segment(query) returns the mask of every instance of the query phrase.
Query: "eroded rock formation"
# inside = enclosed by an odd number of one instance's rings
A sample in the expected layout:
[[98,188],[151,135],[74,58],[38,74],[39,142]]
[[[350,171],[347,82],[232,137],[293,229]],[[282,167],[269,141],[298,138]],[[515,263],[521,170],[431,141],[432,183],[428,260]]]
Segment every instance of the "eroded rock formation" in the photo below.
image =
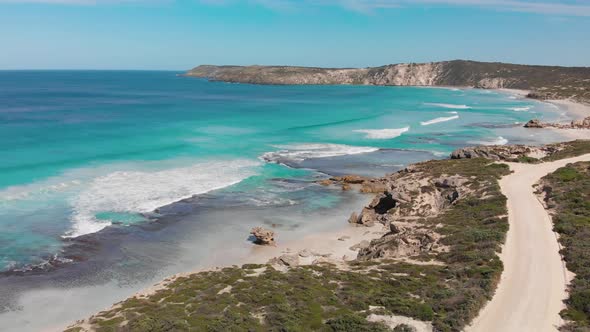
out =
[[426,227],[421,223],[415,221],[434,217],[445,211],[458,201],[473,191],[466,184],[469,179],[456,175],[449,175],[433,176],[419,166],[413,166],[380,179],[381,183],[385,186],[385,190],[377,195],[362,211],[359,216],[354,212],[349,219],[349,223],[361,226],[372,226],[376,224],[382,224],[389,227],[390,232],[381,238],[372,241],[368,244],[359,248],[358,258],[362,260],[381,258],[393,258],[410,257],[441,248],[438,242],[441,237],[432,226]]
[[571,129],[590,129],[590,117],[586,117],[586,118],[578,120],[574,120],[567,124],[553,123],[549,123],[543,122],[538,119],[533,119],[527,122],[524,126],[526,128],[548,128]]
[[276,244],[275,239],[275,234],[273,231],[265,229],[261,227],[256,227],[251,230],[250,234],[255,237],[254,243],[258,244],[259,245],[272,245],[274,246]]

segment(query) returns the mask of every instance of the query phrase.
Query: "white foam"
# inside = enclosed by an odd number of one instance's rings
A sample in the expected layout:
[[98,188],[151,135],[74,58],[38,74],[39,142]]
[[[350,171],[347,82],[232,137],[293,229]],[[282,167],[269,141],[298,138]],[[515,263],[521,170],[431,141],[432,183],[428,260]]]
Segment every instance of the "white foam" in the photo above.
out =
[[449,121],[454,120],[459,118],[458,114],[453,116],[447,117],[441,117],[426,121],[421,122],[421,125],[424,126],[431,125],[437,123]]
[[471,143],[481,145],[491,146],[492,145],[504,145],[508,143],[508,140],[504,138],[501,136],[500,136],[496,138],[496,139],[488,141],[473,141],[469,143]]
[[354,132],[365,133],[367,139],[391,139],[399,136],[408,131],[409,131],[410,127],[403,127],[405,128],[389,129],[365,129],[353,130]]
[[56,193],[66,192],[76,187],[81,185],[81,181],[65,179],[59,177],[55,177],[47,180],[30,184],[9,187],[0,191],[0,203],[7,203],[13,201],[32,199],[39,199],[44,196],[49,196]]
[[446,112],[444,113],[451,114],[458,114],[458,112],[456,111],[448,111],[450,112]]
[[451,109],[471,109],[471,107],[467,105],[450,104],[440,103],[425,103],[425,105],[433,106]]
[[347,155],[366,153],[373,152],[379,150],[378,148],[357,146],[352,146],[337,144],[296,144],[294,145],[286,145],[274,146],[282,150],[264,153],[261,157],[264,161],[271,162],[276,162],[289,161],[300,162],[306,159],[332,157]]
[[200,163],[191,166],[155,171],[118,171],[93,179],[83,191],[70,200],[73,211],[71,218],[73,225],[71,230],[64,236],[73,237],[96,232],[111,224],[111,221],[97,220],[94,215],[99,212],[112,212],[145,213],[152,211],[159,207],[199,194],[226,187],[240,182],[246,178],[255,174],[255,168],[260,162],[245,160]]
[[515,107],[509,108],[510,110],[518,112],[524,112],[528,111],[533,107],[529,106],[524,106],[526,107]]

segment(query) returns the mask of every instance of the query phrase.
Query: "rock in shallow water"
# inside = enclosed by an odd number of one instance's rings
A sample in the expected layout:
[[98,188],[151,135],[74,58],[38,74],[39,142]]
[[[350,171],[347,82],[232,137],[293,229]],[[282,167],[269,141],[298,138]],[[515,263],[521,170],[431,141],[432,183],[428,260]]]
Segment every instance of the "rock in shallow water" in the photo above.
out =
[[251,230],[250,234],[254,236],[255,238],[254,244],[255,243],[259,245],[275,245],[275,234],[273,231],[265,229],[261,227],[256,227]]

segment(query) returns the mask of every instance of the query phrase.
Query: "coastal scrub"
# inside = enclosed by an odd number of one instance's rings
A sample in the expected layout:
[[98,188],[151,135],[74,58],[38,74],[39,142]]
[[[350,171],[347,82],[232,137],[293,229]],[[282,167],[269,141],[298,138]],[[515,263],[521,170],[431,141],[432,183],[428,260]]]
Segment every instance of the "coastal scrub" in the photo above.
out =
[[[505,196],[500,193],[498,179],[509,172],[508,166],[481,159],[431,161],[414,165],[414,168],[433,176],[458,175],[470,179],[465,185],[486,192],[485,196],[472,195],[462,198],[448,210],[432,218],[423,218],[417,221],[427,227],[434,227],[445,237],[441,240],[449,249],[442,252],[426,253],[416,258],[422,263],[416,264],[388,259],[356,260],[340,266],[324,263],[294,267],[281,272],[270,265],[245,265],[198,273],[173,280],[165,287],[148,296],[137,296],[124,301],[88,319],[86,323],[97,331],[355,331],[387,331],[388,326],[365,320],[370,314],[385,315],[400,315],[431,322],[437,331],[459,331],[476,316],[481,308],[492,296],[501,274],[502,264],[497,255],[508,228]],[[396,330],[407,330],[407,326],[399,325]],[[75,327],[67,331],[77,331]]]

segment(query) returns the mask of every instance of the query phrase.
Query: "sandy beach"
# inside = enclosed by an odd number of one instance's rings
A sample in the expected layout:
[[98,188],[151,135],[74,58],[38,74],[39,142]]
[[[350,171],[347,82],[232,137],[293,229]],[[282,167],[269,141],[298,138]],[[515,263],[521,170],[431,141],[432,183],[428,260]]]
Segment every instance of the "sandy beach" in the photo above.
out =
[[[586,104],[568,99],[561,99],[557,100],[549,100],[541,101],[555,106],[557,111],[561,113],[565,113],[565,119],[561,122],[565,123],[570,121],[583,119],[590,116],[590,104]],[[564,140],[590,139],[590,129],[571,129],[549,128],[544,129],[548,130],[562,136]],[[524,99],[530,91],[526,90],[512,89],[498,89],[497,91],[514,95]]]
[[[553,304],[539,308],[539,316],[545,318],[534,320],[541,326],[554,326],[561,322],[558,312],[564,306],[560,303],[565,297],[565,280],[563,276],[563,267],[549,219],[544,209],[532,194],[532,186],[539,178],[571,161],[590,159],[590,154],[582,157],[538,165],[510,164],[516,173],[505,178],[501,182],[503,190],[509,198],[511,225],[515,223],[514,218],[526,218],[526,227],[536,227],[530,221],[536,218],[545,218],[545,227],[540,231],[543,236],[535,236],[535,242],[539,245],[531,246],[530,241],[517,238],[540,230],[518,230],[512,225],[505,251],[501,255],[506,267],[498,293],[470,328],[470,331],[504,330],[509,331],[522,327],[521,323],[528,314],[528,309],[519,313],[515,308],[527,303],[532,305],[538,301],[549,301]],[[296,240],[282,241],[278,230],[276,246],[258,246],[253,244],[248,253],[228,263],[234,265],[267,263],[270,259],[286,254],[299,256],[299,265],[308,265],[318,260],[325,261],[338,265],[356,258],[358,249],[350,248],[364,241],[370,241],[381,237],[387,232],[387,228],[380,224],[371,227],[353,226],[343,219],[341,225],[333,230],[313,232]],[[590,106],[566,100],[550,101],[575,119],[590,115]],[[173,275],[161,282],[138,292],[137,296],[150,295],[176,278],[200,272],[221,269],[224,262],[219,266],[211,266]],[[562,129],[548,128],[570,139],[590,138],[590,130]],[[538,266],[521,272],[522,267],[531,267],[523,262],[539,260],[537,264],[545,264],[549,256],[552,260],[550,273],[537,273]],[[510,322],[517,322],[512,326],[493,325],[505,320],[504,315],[510,315]],[[503,89],[499,90],[524,97],[528,91]],[[524,287],[523,283],[530,284],[532,279],[537,288]],[[350,212],[360,212],[362,205],[352,208]],[[524,304],[518,304],[524,296],[531,299]],[[537,298],[533,294],[540,296],[549,294],[550,298]],[[553,289],[549,292],[539,291],[544,287]],[[527,291],[527,296],[516,291],[520,289]],[[540,245],[550,240],[551,245]],[[525,316],[511,317],[517,313]],[[560,276],[559,282],[552,282]],[[537,276],[543,277],[536,281]],[[537,248],[544,248],[537,252]],[[370,194],[367,198],[374,196]]]

